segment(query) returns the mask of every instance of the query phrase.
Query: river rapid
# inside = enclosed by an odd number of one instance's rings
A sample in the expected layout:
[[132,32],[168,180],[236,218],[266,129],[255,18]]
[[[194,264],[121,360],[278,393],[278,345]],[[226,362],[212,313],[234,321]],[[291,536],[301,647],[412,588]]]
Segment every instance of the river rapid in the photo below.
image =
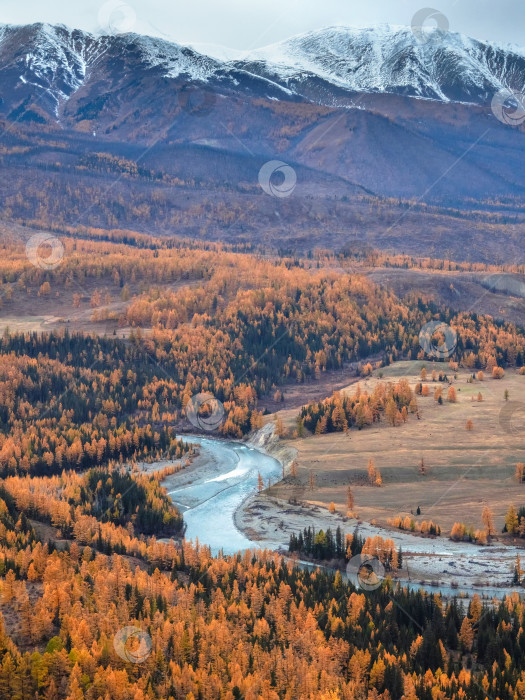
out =
[[267,486],[269,478],[273,483],[280,478],[282,469],[280,463],[275,459],[257,450],[239,442],[192,436],[181,436],[185,441],[200,445],[200,459],[204,463],[192,473],[192,483],[168,491],[172,501],[181,509],[186,525],[186,538],[210,546],[212,553],[216,554],[221,550],[226,554],[233,554],[242,549],[251,548],[278,547],[280,543],[274,542],[252,541],[237,529],[234,522],[234,514],[246,498],[257,491],[259,473]]

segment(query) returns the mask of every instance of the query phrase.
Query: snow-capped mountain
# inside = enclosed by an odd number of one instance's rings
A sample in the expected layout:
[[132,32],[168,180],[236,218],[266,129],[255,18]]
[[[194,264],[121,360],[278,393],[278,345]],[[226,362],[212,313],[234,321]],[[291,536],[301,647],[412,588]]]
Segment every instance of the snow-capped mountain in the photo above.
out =
[[295,37],[283,42],[254,51],[244,59],[244,67],[254,73],[272,77],[298,92],[311,75],[344,89],[357,92],[386,92],[447,101],[482,102],[504,87],[520,91],[525,87],[525,54],[517,49],[506,49],[452,32],[429,34],[426,41],[418,38],[410,28],[384,26],[371,29],[357,29],[345,27],[333,27]]
[[[525,88],[525,55],[521,51],[485,43],[454,33],[441,34],[422,42],[409,28],[388,26],[371,29],[332,27],[298,36],[235,58],[215,59],[188,47],[161,39],[133,34],[98,36],[60,26],[36,24],[22,27],[0,26],[0,65],[2,112],[19,114],[32,103],[29,118],[37,120],[50,116],[60,120],[64,114],[64,105],[79,92],[79,99],[96,87],[100,97],[115,93],[144,81],[169,89],[169,81],[207,83],[215,89],[286,100],[306,100],[329,106],[349,104],[344,98],[356,93],[389,93],[443,101],[486,103],[502,87],[520,91]],[[71,109],[66,109],[69,117],[75,116]]]
[[40,24],[26,27],[0,26],[0,73],[2,77],[1,102],[8,107],[19,96],[38,94],[45,108],[56,113],[59,101],[67,98],[80,87],[86,76],[87,63],[91,61],[99,48],[96,43],[80,32],[71,32],[64,28]]
[[17,101],[21,104],[36,97],[38,107],[45,111],[50,111],[60,118],[63,105],[76,93],[91,82],[98,83],[102,80],[106,91],[114,91],[131,77],[139,78],[145,71],[152,71],[152,77],[176,78],[182,75],[189,81],[201,81],[209,79],[220,67],[220,63],[211,58],[196,53],[189,48],[157,38],[132,34],[98,37],[79,30],[71,30],[64,26],[54,26],[39,23],[27,26],[0,26],[0,70],[1,82],[0,95],[5,106],[14,106]]
[[[0,26],[0,122],[0,167],[0,199],[7,214],[20,220],[59,220],[63,223],[135,229],[141,216],[143,230],[178,230],[202,237],[205,212],[216,211],[215,235],[250,240],[269,224],[286,237],[288,224],[317,238],[329,235],[344,241],[349,230],[358,235],[376,214],[376,203],[368,207],[368,197],[387,198],[386,209],[396,200],[412,201],[412,209],[378,214],[376,232],[388,222],[416,227],[418,205],[497,211],[501,204],[505,216],[520,216],[525,189],[525,119],[505,123],[491,110],[492,97],[504,87],[522,92],[525,81],[525,55],[521,50],[496,46],[448,32],[423,42],[405,27],[358,29],[333,27],[298,36],[281,43],[243,54],[187,46],[138,34],[96,35],[64,27],[37,24],[23,27]],[[261,199],[258,175],[263,164],[272,161],[290,163],[297,175],[297,189],[279,210],[271,199]],[[493,244],[486,236],[475,243],[486,257]],[[469,241],[478,231],[475,217],[463,233]],[[462,246],[454,230],[447,243]],[[514,251],[522,244],[517,230]]]

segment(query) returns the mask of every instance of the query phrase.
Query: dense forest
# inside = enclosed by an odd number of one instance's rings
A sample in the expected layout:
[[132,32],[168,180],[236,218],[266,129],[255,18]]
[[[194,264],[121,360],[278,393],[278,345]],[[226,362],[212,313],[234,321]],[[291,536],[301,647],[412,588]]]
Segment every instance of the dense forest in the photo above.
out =
[[58,473],[63,469],[84,469],[113,460],[118,461],[166,456],[178,458],[188,449],[176,436],[173,426],[155,421],[155,413],[140,412],[141,398],[147,387],[155,387],[159,394],[162,390],[144,351],[115,341],[92,336],[72,335],[65,333],[3,335],[0,353],[0,375],[3,379],[0,385],[0,473],[4,476],[10,473],[24,473],[41,474]]
[[[127,232],[81,238],[78,232],[64,239],[64,260],[53,270],[30,265],[19,242],[3,242],[0,263],[2,312],[14,318],[24,303],[64,314],[64,328],[41,332],[4,330],[0,349],[0,699],[37,700],[241,700],[446,700],[525,697],[525,606],[517,594],[501,602],[461,601],[402,589],[388,577],[376,590],[362,592],[336,574],[304,570],[272,552],[256,551],[213,557],[207,547],[183,539],[183,521],[160,482],[192,456],[195,448],[178,437],[192,396],[210,391],[226,409],[218,433],[239,437],[262,424],[261,398],[292,382],[305,383],[354,361],[366,372],[369,359],[382,366],[400,358],[424,358],[418,331],[430,320],[440,319],[456,328],[459,342],[453,360],[475,371],[524,365],[525,337],[519,327],[472,314],[456,314],[420,299],[405,303],[365,278],[314,259],[270,258],[221,245],[161,245],[153,238]],[[313,432],[365,427],[377,420],[413,420],[419,394],[402,381],[380,384],[371,396],[358,389],[353,397],[336,396],[303,410],[302,423]],[[392,577],[402,561],[391,540],[307,529],[290,540],[291,551],[315,559],[347,561],[357,553],[380,559]],[[67,330],[67,320],[77,309],[90,311],[94,320],[116,316],[118,331],[109,335]],[[118,639],[129,626],[138,630],[147,649],[140,661],[119,651]]]
[[[258,399],[282,384],[315,380],[325,372],[375,356],[385,365],[399,358],[424,357],[418,334],[426,322],[437,318],[457,330],[456,360],[472,370],[524,365],[525,337],[517,327],[473,314],[456,314],[421,301],[408,305],[360,275],[318,269],[314,261],[271,260],[215,247],[138,248],[120,243],[65,239],[65,261],[53,270],[31,266],[18,243],[4,243],[0,269],[4,313],[9,314],[20,298],[49,298],[50,309],[59,304],[73,312],[75,306],[90,305],[97,320],[115,312],[103,301],[117,290],[122,303],[117,313],[119,326],[132,328],[127,338],[89,335],[61,330],[43,333],[5,331],[0,345],[0,473],[45,473],[93,467],[108,460],[151,459],[166,455],[179,457],[184,447],[176,442],[174,428],[192,397],[201,392],[211,393],[225,406],[221,433],[238,437],[263,424]],[[395,422],[415,411],[418,402],[401,388],[382,396],[346,398],[341,405],[323,404],[309,408],[303,417],[308,428],[328,431],[373,422],[382,413]]]
[[[128,557],[103,552],[96,537],[86,545],[83,531],[74,531],[73,538],[42,544],[25,514],[23,499],[4,491],[1,496],[0,558],[3,575],[0,590],[0,697],[19,700],[63,698],[69,700],[112,698],[119,700],[210,698],[362,700],[371,698],[384,700],[517,698],[525,696],[524,636],[525,608],[517,593],[498,604],[484,606],[477,595],[469,602],[395,588],[388,578],[378,589],[361,593],[337,574],[304,571],[271,552],[248,552],[236,556],[212,558],[206,547],[157,543],[151,537],[141,550],[129,550]],[[132,647],[124,657],[115,641],[130,624],[146,643],[138,662]]]

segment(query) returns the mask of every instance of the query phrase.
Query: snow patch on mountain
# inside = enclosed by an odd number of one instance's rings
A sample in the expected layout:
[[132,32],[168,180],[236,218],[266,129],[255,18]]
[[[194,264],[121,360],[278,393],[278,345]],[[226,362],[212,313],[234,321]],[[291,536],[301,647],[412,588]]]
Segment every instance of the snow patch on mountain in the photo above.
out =
[[37,24],[24,27],[15,27],[7,25],[0,27],[0,70],[9,70],[15,68],[19,73],[19,79],[21,83],[32,86],[43,92],[53,104],[57,118],[60,103],[68,98],[82,86],[85,81],[89,64],[102,49],[89,34],[72,31],[62,25],[54,26],[47,24]]
[[210,78],[221,66],[221,62],[198,52],[189,47],[170,42],[160,38],[131,34],[120,37],[135,42],[141,53],[141,57],[145,64],[151,67],[160,67],[164,72],[165,77],[174,78],[185,75],[191,80],[204,81]]

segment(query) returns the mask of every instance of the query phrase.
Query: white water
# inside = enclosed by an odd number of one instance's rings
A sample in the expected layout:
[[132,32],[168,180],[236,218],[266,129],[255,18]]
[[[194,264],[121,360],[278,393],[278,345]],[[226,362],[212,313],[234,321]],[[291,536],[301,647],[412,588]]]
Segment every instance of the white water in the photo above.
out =
[[264,543],[251,541],[236,528],[234,521],[234,514],[237,509],[248,496],[256,492],[259,472],[266,486],[269,478],[274,482],[281,476],[281,466],[279,462],[257,450],[233,441],[225,441],[202,437],[182,436],[185,441],[199,444],[201,454],[209,458],[205,474],[199,476],[199,469],[193,473],[194,479],[190,485],[168,492],[174,503],[181,508],[186,525],[186,539],[195,541],[198,537],[199,542],[210,546],[213,554],[222,549],[225,554],[233,554],[242,549],[265,546],[276,546],[280,543]]

